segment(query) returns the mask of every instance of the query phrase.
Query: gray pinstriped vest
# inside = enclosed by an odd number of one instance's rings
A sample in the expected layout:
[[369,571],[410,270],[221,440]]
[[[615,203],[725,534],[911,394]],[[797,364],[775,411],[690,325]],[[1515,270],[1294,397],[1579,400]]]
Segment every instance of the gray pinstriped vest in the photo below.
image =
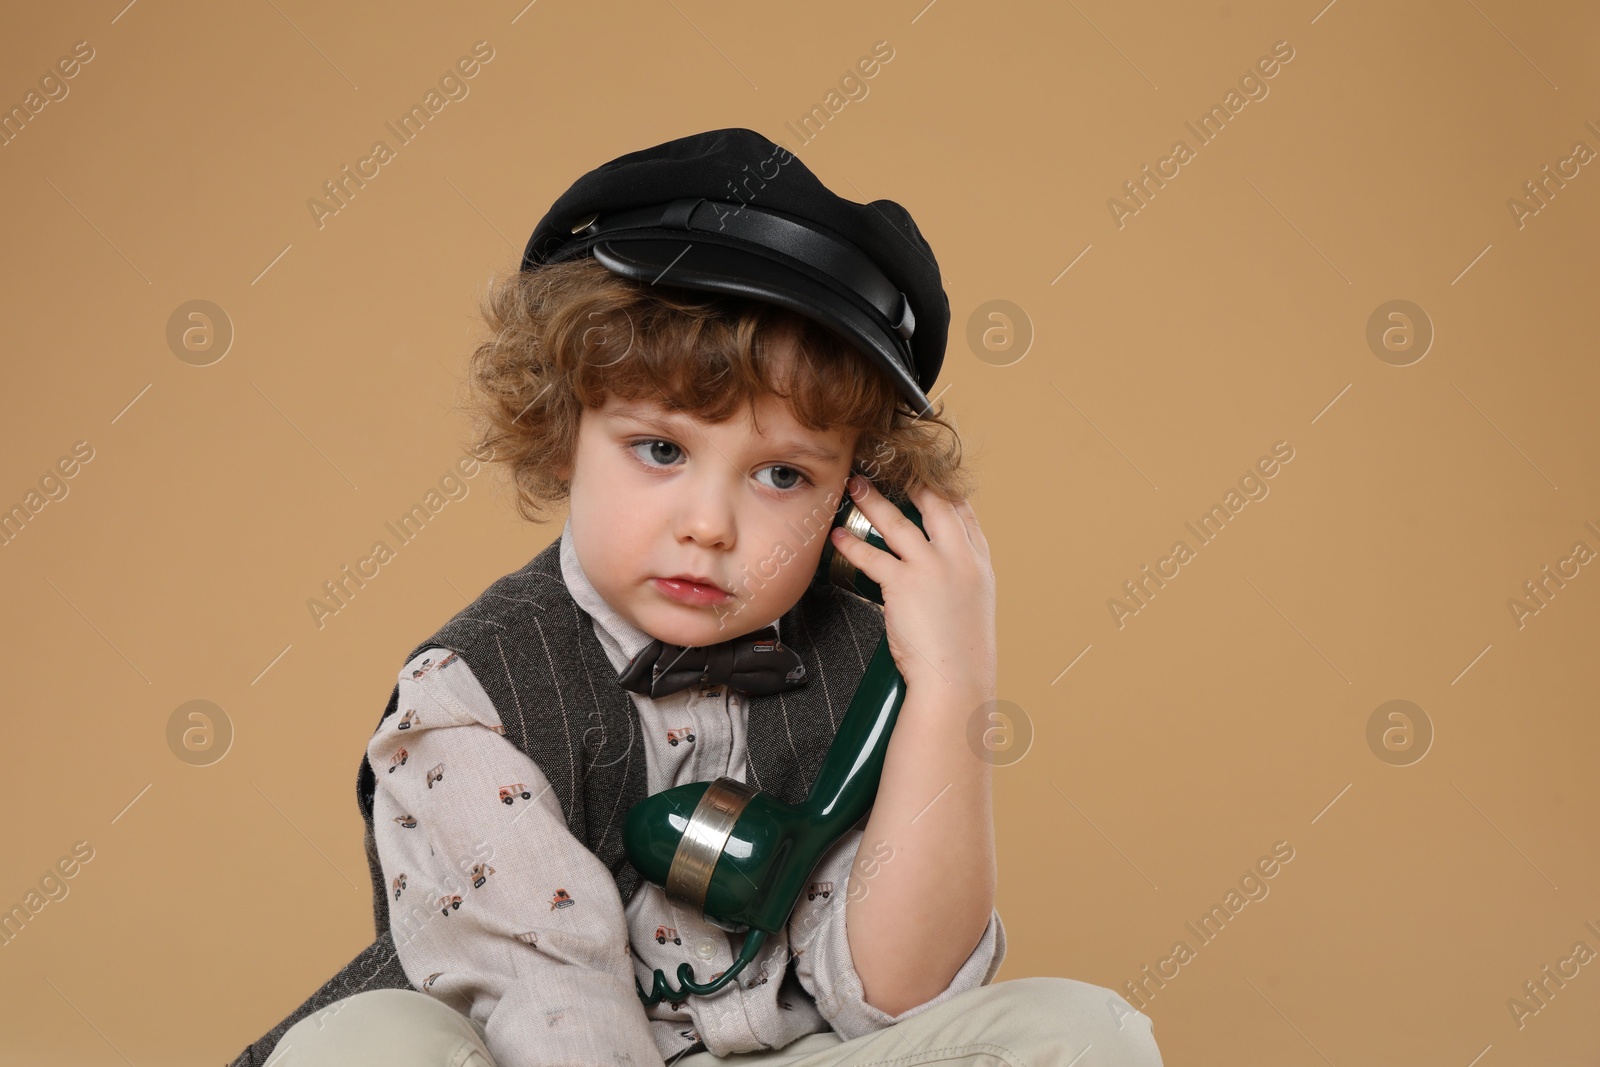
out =
[[[520,569],[496,580],[473,602],[407,655],[407,662],[430,646],[451,649],[469,665],[500,715],[507,739],[534,760],[551,784],[569,828],[611,871],[625,905],[641,880],[622,848],[622,829],[626,810],[647,796],[644,744],[631,694],[622,689],[594,631],[593,619],[576,604],[561,575],[559,538]],[[807,685],[783,694],[748,698],[747,781],[752,785],[789,803],[799,803],[808,793],[884,627],[881,607],[815,580],[803,596],[780,620],[782,639],[805,663]],[[357,781],[357,800],[363,816],[377,938],[292,1013],[241,1053],[229,1067],[262,1067],[283,1034],[299,1020],[344,997],[376,988],[413,988],[400,965],[390,925],[387,893],[373,835],[375,774],[363,754]],[[378,725],[397,710],[399,685],[395,686]]]

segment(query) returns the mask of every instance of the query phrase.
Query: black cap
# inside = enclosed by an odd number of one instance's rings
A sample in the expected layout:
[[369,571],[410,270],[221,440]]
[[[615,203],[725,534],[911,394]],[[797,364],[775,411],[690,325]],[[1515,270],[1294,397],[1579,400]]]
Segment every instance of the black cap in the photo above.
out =
[[614,273],[643,282],[737,295],[787,307],[834,330],[882,367],[917,414],[929,414],[928,392],[943,362],[951,314],[934,254],[905,208],[890,199],[859,204],[834,194],[793,154],[751,129],[727,128],[687,136],[618,157],[578,178],[541,219],[527,243],[520,269],[591,255]]

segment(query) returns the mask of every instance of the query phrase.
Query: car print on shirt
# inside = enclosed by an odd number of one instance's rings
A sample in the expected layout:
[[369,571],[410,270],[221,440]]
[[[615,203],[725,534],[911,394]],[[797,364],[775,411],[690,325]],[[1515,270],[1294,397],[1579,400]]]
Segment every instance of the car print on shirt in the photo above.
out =
[[442,669],[457,661],[458,657],[452,652],[435,664],[431,658],[425,659],[419,667],[412,672],[412,679],[417,680],[431,671]]
[[426,777],[426,786],[431,790],[433,784],[437,781],[442,780],[444,773],[445,765],[441,762],[427,772]]
[[576,903],[565,888],[558,888],[553,895],[551,899],[551,910],[568,907]]
[[413,725],[420,724],[421,721],[416,711],[412,709],[408,709],[402,718],[398,720],[396,726],[398,730],[409,730]]
[[756,975],[744,983],[748,990],[767,983],[769,979],[767,967],[763,963]]
[[508,806],[513,804],[515,799],[519,796],[525,800],[531,799],[531,794],[524,783],[517,783],[501,787],[499,791],[499,799]]
[[408,760],[409,756],[408,751],[404,748],[400,748],[392,757],[388,772],[393,773],[396,768],[405,764]]
[[434,972],[426,978],[421,987],[421,991],[426,992],[430,991],[437,979],[442,976],[444,972]]
[[448,918],[450,914],[451,910],[459,910],[462,899],[461,895],[457,894],[450,894],[439,898],[439,903],[443,915]]
[[807,888],[807,900],[815,900],[819,895],[825,899],[830,897],[835,883],[831,881],[811,883]]
[[418,824],[414,816],[408,813],[396,817],[392,820],[405,828],[415,828]]
[[677,930],[674,928],[663,926],[658,926],[654,936],[659,944],[665,944],[668,939],[672,940],[674,944],[682,945],[682,940]]
[[496,873],[494,868],[482,863],[480,863],[472,867],[469,875],[473,888],[481,888],[486,884],[487,876]]
[[394,900],[398,901],[407,885],[407,877],[405,873],[401,872],[394,878],[392,883]]
[[677,746],[681,741],[692,744],[696,739],[691,727],[680,727],[676,729],[669,729],[666,734],[666,738],[670,746]]

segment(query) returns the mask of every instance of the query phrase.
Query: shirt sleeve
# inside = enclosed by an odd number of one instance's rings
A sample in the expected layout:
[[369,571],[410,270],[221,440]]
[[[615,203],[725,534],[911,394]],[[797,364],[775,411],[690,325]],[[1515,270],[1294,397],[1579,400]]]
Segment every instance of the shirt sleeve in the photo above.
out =
[[845,1041],[893,1025],[971,989],[991,984],[1007,953],[1005,931],[997,909],[993,909],[982,937],[944,990],[926,1002],[892,1016],[865,1001],[863,985],[854,965],[847,937],[846,914],[850,874],[865,832],[854,828],[839,839],[819,863],[789,922],[790,946],[795,958],[795,973],[804,990],[812,996],[822,1017]]
[[397,711],[385,720],[367,748],[375,772],[374,839],[389,890],[391,927],[401,965],[412,985],[485,1025],[487,1047],[499,1067],[661,1067],[663,1060],[636,992],[624,910],[612,874],[569,830],[557,799],[536,763],[504,737],[499,715],[466,664],[448,650],[432,648],[419,653],[400,673]]

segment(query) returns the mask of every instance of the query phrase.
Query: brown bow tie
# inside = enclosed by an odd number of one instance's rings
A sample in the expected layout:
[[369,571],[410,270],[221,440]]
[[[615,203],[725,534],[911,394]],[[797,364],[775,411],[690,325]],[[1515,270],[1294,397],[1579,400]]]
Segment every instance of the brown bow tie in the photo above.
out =
[[712,645],[684,647],[654,639],[635,656],[617,678],[622,688],[656,699],[692,686],[725,684],[754,696],[769,695],[804,686],[806,670],[796,652],[779,642],[775,625]]

